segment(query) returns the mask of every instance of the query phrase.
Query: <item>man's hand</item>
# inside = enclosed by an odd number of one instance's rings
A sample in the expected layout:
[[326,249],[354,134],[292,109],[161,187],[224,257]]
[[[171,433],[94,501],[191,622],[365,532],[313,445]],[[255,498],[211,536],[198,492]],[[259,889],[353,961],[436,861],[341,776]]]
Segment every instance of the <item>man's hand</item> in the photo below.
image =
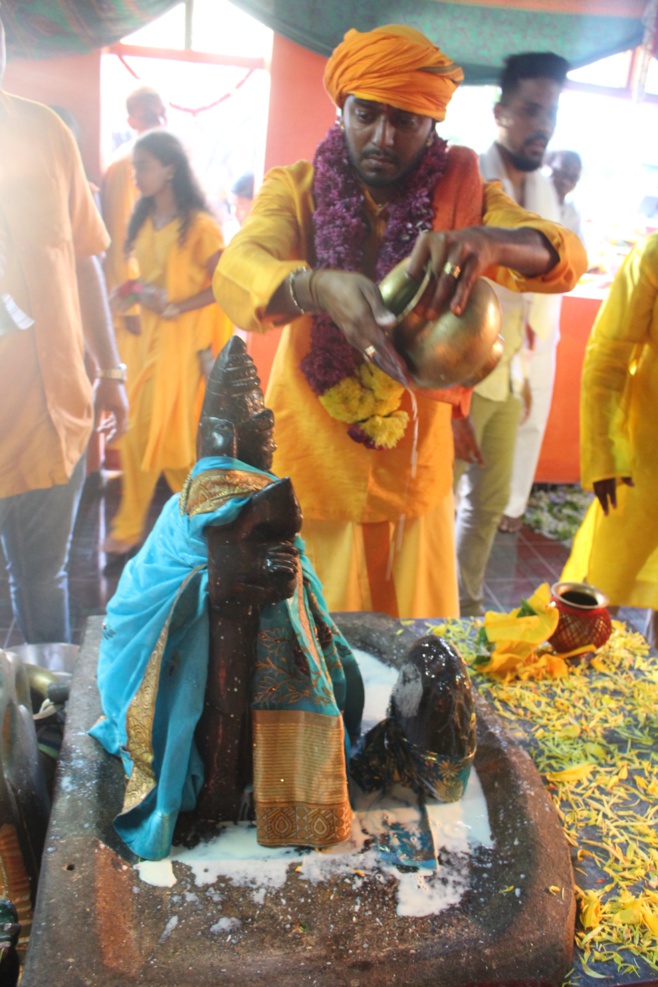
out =
[[[593,482],[594,493],[601,506],[605,516],[608,516],[610,508],[616,509],[617,505],[617,494],[616,490],[617,482],[615,477]],[[621,481],[623,485],[634,486],[634,483],[631,477],[622,477]]]
[[370,279],[360,274],[328,270],[314,271],[313,293],[319,308],[328,314],[332,320],[342,331],[351,345],[393,378],[406,385],[409,379],[404,361],[396,351],[386,333],[394,328],[396,318],[385,306],[378,288]]
[[520,419],[520,424],[526,423],[531,413],[533,400],[532,397],[532,391],[529,379],[524,377],[520,396],[522,404],[522,407]]
[[481,466],[485,465],[475,434],[471,418],[469,416],[464,418],[453,418],[452,424],[455,458],[473,464]]
[[414,245],[408,267],[409,276],[419,281],[423,278],[425,270],[429,269],[434,279],[434,291],[429,303],[427,315],[430,319],[438,317],[448,304],[455,315],[462,315],[475,281],[491,266],[509,267],[526,277],[536,277],[549,271],[558,261],[558,254],[543,234],[531,228],[507,229],[493,227],[477,226],[454,231],[421,233]]
[[94,393],[94,404],[96,420],[100,422],[96,429],[97,432],[104,434],[108,442],[121,437],[127,431],[128,417],[128,404],[124,382],[115,379],[97,378]]
[[434,291],[428,304],[427,315],[430,320],[436,318],[449,305],[454,314],[460,315],[466,305],[472,288],[476,281],[487,268],[496,263],[495,243],[481,227],[475,227],[446,233],[425,232],[418,237],[411,254],[408,267],[409,276],[420,282],[426,270],[430,271],[434,280]]

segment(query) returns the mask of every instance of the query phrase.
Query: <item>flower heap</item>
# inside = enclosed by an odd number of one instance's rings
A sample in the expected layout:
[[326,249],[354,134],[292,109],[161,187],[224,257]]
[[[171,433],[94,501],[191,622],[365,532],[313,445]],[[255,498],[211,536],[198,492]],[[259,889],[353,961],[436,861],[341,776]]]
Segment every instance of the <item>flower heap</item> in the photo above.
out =
[[[336,420],[349,424],[348,435],[355,441],[377,450],[393,448],[403,436],[408,422],[408,414],[400,408],[404,387],[373,364],[366,362],[327,315],[323,313],[313,316],[310,350],[301,362],[301,368],[309,384],[325,409]],[[361,186],[349,162],[344,134],[336,124],[318,148],[314,160],[314,242],[317,268],[359,272],[363,265],[364,248],[369,231]],[[377,262],[376,278],[379,282],[395,265],[407,257],[420,233],[432,229],[434,187],[445,172],[447,161],[447,143],[434,135],[419,164],[396,188],[388,204],[388,220]]]

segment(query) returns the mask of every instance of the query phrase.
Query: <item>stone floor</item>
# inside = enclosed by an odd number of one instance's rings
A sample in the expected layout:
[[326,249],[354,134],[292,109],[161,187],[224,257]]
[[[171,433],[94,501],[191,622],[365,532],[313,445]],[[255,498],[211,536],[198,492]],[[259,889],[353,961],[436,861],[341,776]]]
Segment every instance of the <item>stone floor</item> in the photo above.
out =
[[[73,640],[79,642],[83,623],[88,616],[104,613],[107,602],[113,594],[121,571],[120,567],[108,568],[101,548],[112,517],[117,508],[120,486],[119,474],[102,473],[89,476],[83,495],[74,534],[70,564],[70,605]],[[485,588],[485,607],[506,612],[516,606],[544,581],[551,584],[559,579],[568,551],[564,546],[524,526],[518,534],[497,534],[486,575]],[[7,578],[4,568],[0,574],[0,647],[8,647],[22,643],[22,637],[12,618]],[[149,520],[151,526],[170,493],[162,480],[152,504]],[[642,631],[644,622],[644,612],[624,609],[619,615]]]

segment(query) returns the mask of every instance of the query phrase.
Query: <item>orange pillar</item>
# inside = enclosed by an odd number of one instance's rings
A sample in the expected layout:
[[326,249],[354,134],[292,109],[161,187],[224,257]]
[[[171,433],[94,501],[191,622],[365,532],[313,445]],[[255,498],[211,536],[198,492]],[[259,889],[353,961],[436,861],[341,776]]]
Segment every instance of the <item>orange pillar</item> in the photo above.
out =
[[560,323],[560,340],[558,345],[555,383],[551,407],[534,482],[559,483],[578,483],[580,476],[580,450],[579,429],[580,389],[583,359],[589,335],[603,296],[600,291],[587,295],[580,288],[578,293],[563,296]]
[[[335,119],[335,109],[325,90],[322,82],[326,59],[280,36],[275,33],[272,52],[270,104],[265,159],[265,168],[289,164],[301,159],[312,159],[317,145],[323,138]],[[272,331],[265,334],[247,333],[248,350],[256,364],[262,384],[265,389],[280,336],[280,331]]]
[[300,159],[311,159],[317,146],[335,119],[335,109],[325,89],[322,80],[327,59],[301,47],[275,33],[272,53],[270,105],[265,160],[266,169],[279,165],[291,164]]

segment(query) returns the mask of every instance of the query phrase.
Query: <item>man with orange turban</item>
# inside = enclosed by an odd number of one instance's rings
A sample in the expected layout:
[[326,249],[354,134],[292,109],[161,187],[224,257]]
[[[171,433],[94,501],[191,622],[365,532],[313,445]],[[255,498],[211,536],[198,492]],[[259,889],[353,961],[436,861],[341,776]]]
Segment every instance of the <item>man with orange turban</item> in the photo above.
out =
[[402,617],[456,616],[458,612],[454,542],[451,415],[460,413],[461,392],[442,392],[442,401],[412,387],[406,366],[388,338],[396,318],[386,308],[376,282],[408,256],[408,274],[419,281],[426,267],[434,277],[430,317],[447,304],[460,315],[476,279],[484,274],[515,290],[560,292],[571,289],[586,265],[584,250],[573,234],[516,206],[497,185],[484,185],[472,150],[448,146],[435,132],[463,72],[424,35],[406,26],[390,25],[364,33],[349,31],[326,65],[325,86],[342,114],[310,161],[272,170],[266,177],[246,223],[223,254],[213,282],[218,301],[237,326],[255,332],[286,324],[271,373],[267,399],[276,416],[275,473],[291,476],[304,513],[303,536],[332,610],[375,610]]

